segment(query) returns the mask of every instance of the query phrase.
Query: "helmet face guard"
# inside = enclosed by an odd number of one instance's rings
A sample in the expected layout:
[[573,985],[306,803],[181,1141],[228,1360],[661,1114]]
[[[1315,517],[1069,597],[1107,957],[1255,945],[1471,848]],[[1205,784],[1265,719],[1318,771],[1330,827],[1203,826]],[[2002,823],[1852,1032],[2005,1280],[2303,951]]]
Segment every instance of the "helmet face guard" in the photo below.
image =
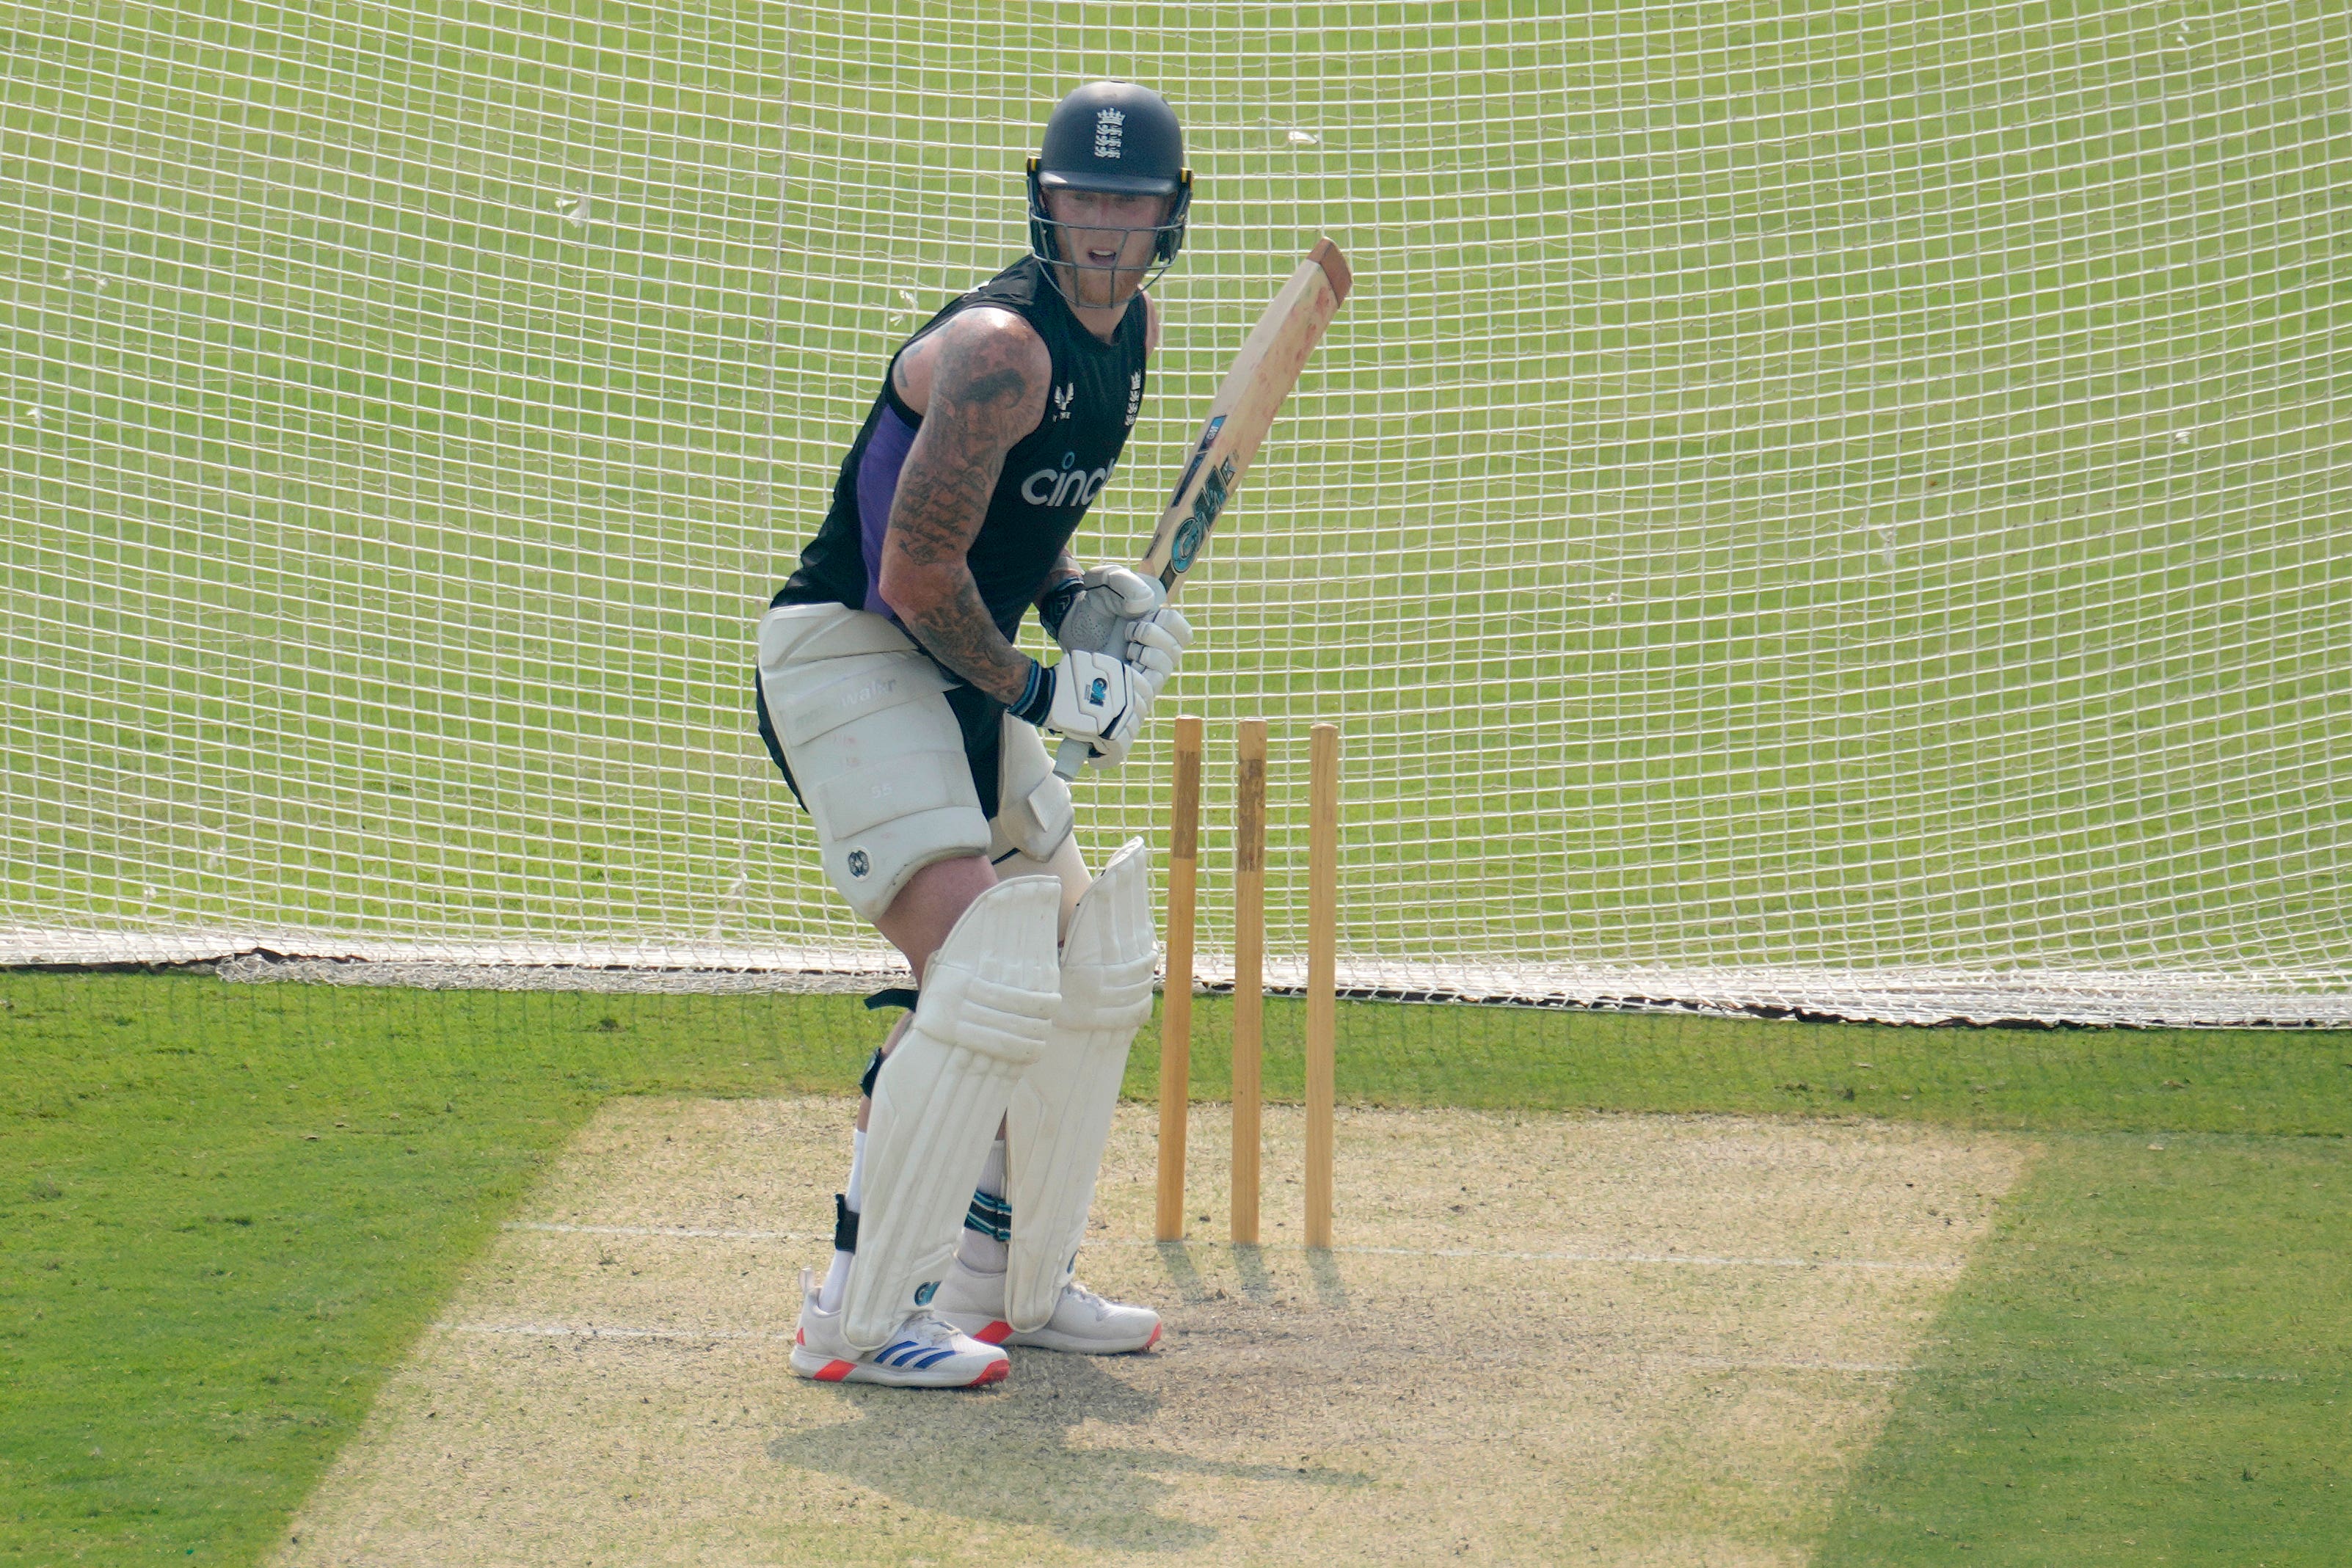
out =
[[[1123,253],[1126,237],[1142,231],[1153,235],[1152,261],[1157,264],[1139,287],[1148,287],[1163,275],[1181,249],[1187,227],[1192,180],[1190,168],[1181,169],[1173,181],[1136,181],[1125,189],[1097,179],[1082,183],[1066,176],[1043,171],[1040,159],[1034,156],[1027,161],[1028,224],[1031,252],[1047,265],[1047,277],[1060,287],[1055,269],[1066,267],[1074,272],[1119,273],[1137,270],[1116,263],[1107,267],[1073,259],[1064,255],[1058,241],[1062,230],[1075,228],[1121,235]],[[1140,230],[1097,224],[1072,225],[1052,217],[1046,204],[1047,192],[1065,189],[1091,191],[1112,194],[1147,194],[1173,197],[1161,222]]]
[[[1152,235],[1151,261],[1157,264],[1138,289],[1156,281],[1181,251],[1188,221],[1193,176],[1183,163],[1181,129],[1172,107],[1156,91],[1135,83],[1099,80],[1077,88],[1061,100],[1047,121],[1039,153],[1027,162],[1027,216],[1031,252],[1045,264],[1048,280],[1068,298],[1058,270],[1117,275],[1139,270],[1131,266],[1094,264],[1062,254],[1061,231],[1083,226],[1092,232],[1122,234],[1119,261],[1124,261],[1128,240],[1140,231]],[[1159,222],[1144,229],[1064,223],[1051,215],[1048,194],[1056,190],[1165,198],[1169,205]]]

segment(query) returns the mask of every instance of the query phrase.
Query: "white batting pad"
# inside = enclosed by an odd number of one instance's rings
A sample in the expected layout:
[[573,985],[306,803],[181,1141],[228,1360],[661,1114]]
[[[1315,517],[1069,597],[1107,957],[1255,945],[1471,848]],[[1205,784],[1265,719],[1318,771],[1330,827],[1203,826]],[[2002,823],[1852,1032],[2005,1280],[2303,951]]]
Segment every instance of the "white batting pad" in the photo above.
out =
[[1008,1195],[1013,1215],[1006,1291],[1006,1320],[1018,1331],[1034,1330],[1049,1320],[1081,1242],[1132,1038],[1150,1014],[1156,947],[1151,909],[1149,852],[1139,838],[1122,846],[1082,897],[1064,946],[1060,973],[1061,995],[1041,1057],[1021,1078],[1008,1110]]
[[926,967],[914,1020],[879,1072],[873,1093],[866,1148],[857,1249],[845,1297],[845,1337],[861,1350],[876,1349],[910,1309],[916,1286],[943,1275],[988,1147],[1023,1072],[1041,1058],[1059,999],[1055,941],[1062,889],[1053,877],[1024,877],[1000,883],[973,901]]

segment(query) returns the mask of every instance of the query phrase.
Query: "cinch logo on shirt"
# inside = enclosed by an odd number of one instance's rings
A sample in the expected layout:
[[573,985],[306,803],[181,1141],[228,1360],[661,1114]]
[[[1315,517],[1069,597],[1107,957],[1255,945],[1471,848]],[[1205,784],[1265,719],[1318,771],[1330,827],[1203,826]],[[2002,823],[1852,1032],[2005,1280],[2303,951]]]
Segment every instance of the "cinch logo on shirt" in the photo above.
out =
[[1023,500],[1034,505],[1056,507],[1088,504],[1098,496],[1112,476],[1116,464],[1088,471],[1075,468],[1076,453],[1066,453],[1059,468],[1040,468],[1024,478],[1018,490]]

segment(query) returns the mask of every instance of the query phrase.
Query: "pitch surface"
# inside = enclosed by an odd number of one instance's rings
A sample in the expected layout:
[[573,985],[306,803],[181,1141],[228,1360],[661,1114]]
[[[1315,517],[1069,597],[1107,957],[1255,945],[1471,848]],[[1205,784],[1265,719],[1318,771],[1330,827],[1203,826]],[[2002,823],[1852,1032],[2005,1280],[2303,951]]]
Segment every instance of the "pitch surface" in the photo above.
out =
[[[1097,1361],[1020,1353],[1009,1385],[952,1395],[809,1385],[786,1373],[799,1266],[821,1261],[847,1114],[842,1101],[617,1102],[591,1124],[480,1266],[292,1528],[281,1563],[397,1563],[1428,1560],[1800,1563],[1849,1463],[1871,1440],[1941,1301],[2031,1151],[2009,1140],[1927,1129],[1703,1118],[1343,1111],[1339,1249],[1310,1255],[1297,1246],[1299,1119],[1286,1107],[1269,1113],[1266,1247],[1150,1243],[1150,1108],[1123,1110],[1083,1271],[1098,1289],[1160,1304],[1170,1333],[1156,1354]],[[1223,1230],[1223,1108],[1195,1111],[1195,1237]]]

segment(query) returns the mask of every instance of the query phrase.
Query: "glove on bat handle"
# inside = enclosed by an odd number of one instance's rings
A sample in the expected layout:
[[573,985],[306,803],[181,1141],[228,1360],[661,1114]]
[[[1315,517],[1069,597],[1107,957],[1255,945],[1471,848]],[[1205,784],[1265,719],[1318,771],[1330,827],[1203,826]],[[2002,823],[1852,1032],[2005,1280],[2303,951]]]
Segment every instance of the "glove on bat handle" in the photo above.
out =
[[[1057,630],[1056,639],[1066,650],[1119,653],[1126,648],[1125,620],[1107,608],[1103,598],[1081,597],[1072,607]],[[1076,780],[1094,749],[1084,738],[1064,737],[1058,749],[1054,772],[1067,782]]]

